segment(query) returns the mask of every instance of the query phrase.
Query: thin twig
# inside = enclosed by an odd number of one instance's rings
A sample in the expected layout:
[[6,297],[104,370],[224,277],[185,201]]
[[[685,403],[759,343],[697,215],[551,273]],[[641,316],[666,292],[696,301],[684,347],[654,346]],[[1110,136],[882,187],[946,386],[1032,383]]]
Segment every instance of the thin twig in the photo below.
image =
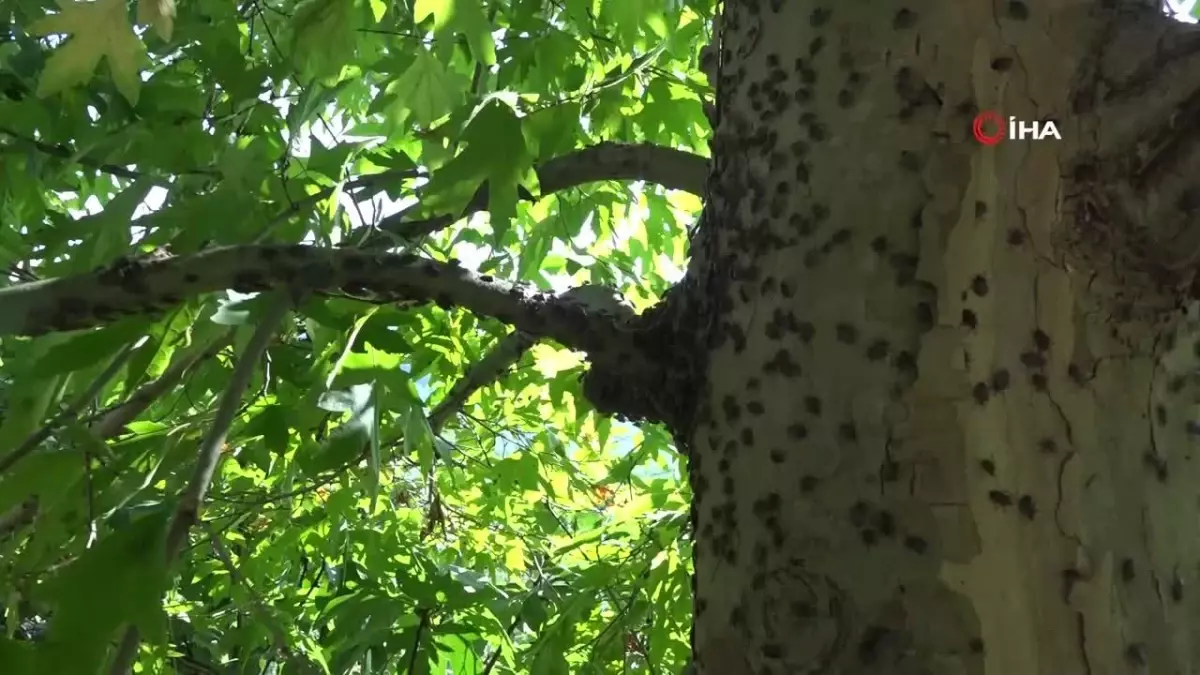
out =
[[[518,330],[502,338],[483,359],[474,364],[462,378],[455,382],[450,391],[431,412],[428,419],[432,435],[439,436],[444,426],[462,407],[474,392],[498,379],[502,373],[518,361],[537,339],[531,334]],[[444,514],[441,499],[436,486],[435,473],[437,457],[435,452],[434,462],[426,481],[429,509],[426,515],[426,524],[421,533],[422,540],[432,533],[436,525],[440,523],[445,530]]]
[[171,365],[156,379],[140,387],[123,402],[98,414],[96,420],[91,426],[91,430],[98,438],[107,439],[118,435],[128,423],[134,420],[152,404],[174,388],[194,365],[201,361],[215,356],[232,338],[234,332],[232,328],[205,344],[195,346],[192,351]]
[[[93,415],[83,418],[82,422],[90,422],[88,429],[97,439],[106,440],[116,436],[125,430],[125,426],[166,393],[175,387],[189,369],[202,360],[215,355],[231,338],[234,331],[230,330],[207,345],[201,345],[172,365],[157,379],[141,386],[123,402]],[[0,541],[10,533],[34,520],[38,512],[37,498],[31,498],[0,516],[0,523],[13,523],[19,526],[7,529],[0,525]]]
[[135,342],[126,345],[108,366],[76,400],[45,423],[12,451],[0,459],[0,476],[22,459],[34,451],[53,434],[54,430],[66,423],[75,420],[82,409],[97,396],[102,389],[124,366],[139,343]]
[[[166,183],[166,179],[162,177],[149,175],[143,172],[135,171],[119,165],[95,161],[83,156],[79,156],[77,152],[68,146],[51,144],[28,137],[6,128],[0,128],[0,134],[7,136],[17,142],[31,147],[46,155],[91,168],[110,175],[131,180],[150,178],[161,184]],[[214,170],[197,169],[180,172],[178,175],[202,176],[220,178],[220,174]]]
[[425,631],[428,627],[430,622],[430,610],[423,608],[416,611],[420,617],[420,621],[415,631],[414,643],[406,672],[411,675],[415,672],[418,661],[418,656],[420,652],[420,644]]
[[434,435],[439,434],[445,423],[458,412],[474,392],[498,379],[504,372],[521,358],[537,339],[532,335],[519,330],[510,333],[500,340],[486,356],[470,368],[466,375],[455,382],[450,391],[429,415],[429,423]]
[[[210,486],[218,464],[225,439],[240,407],[241,400],[258,365],[279,325],[292,307],[286,291],[275,295],[259,325],[241,354],[219,403],[212,425],[200,445],[192,475],[181,496],[167,533],[165,550],[167,566],[172,564],[185,543],[189,530],[198,520],[204,498]],[[136,625],[128,625],[110,670],[111,675],[129,675],[135,660],[140,639]]]
[[276,617],[267,609],[268,605],[257,593],[236,565],[212,524],[209,522],[204,525],[215,553],[230,576],[231,581],[243,588],[249,597],[252,611],[258,616],[272,636],[276,649],[284,655],[286,659],[302,672],[313,672],[312,664],[300,657],[291,647],[286,633]]

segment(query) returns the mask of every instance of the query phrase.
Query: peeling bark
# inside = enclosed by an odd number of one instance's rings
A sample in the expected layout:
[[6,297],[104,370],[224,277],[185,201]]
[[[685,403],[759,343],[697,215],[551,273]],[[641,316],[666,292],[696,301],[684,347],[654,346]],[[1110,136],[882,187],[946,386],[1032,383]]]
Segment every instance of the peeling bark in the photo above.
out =
[[[695,538],[695,668],[706,675],[821,673],[975,673],[1069,675],[1127,672],[1191,673],[1200,668],[1200,602],[1190,590],[1200,571],[1200,547],[1193,533],[1197,507],[1193,379],[1200,343],[1169,336],[1195,333],[1176,311],[1187,303],[1200,242],[1185,197],[1200,157],[1191,129],[1200,65],[1196,34],[1148,9],[1126,9],[1115,2],[911,2],[888,9],[851,3],[726,1],[713,140],[713,171],[698,251],[706,261],[691,292],[712,326],[700,355],[706,377],[694,416],[677,434],[689,452]],[[979,110],[1058,122],[1063,141],[1014,140],[986,148],[971,138],[972,119]]]

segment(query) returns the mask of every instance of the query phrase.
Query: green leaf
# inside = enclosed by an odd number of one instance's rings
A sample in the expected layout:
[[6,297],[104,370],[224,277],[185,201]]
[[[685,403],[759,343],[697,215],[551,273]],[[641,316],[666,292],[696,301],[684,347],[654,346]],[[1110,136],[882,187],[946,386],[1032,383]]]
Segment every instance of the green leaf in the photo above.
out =
[[432,431],[424,414],[419,406],[411,406],[408,411],[404,437],[404,448],[406,455],[416,454],[422,475],[427,476],[432,472],[434,460],[434,448]]
[[524,142],[520,122],[512,108],[494,96],[481,106],[463,134],[465,150],[434,174],[427,189],[432,203],[446,206],[451,210],[463,207],[481,183],[486,180],[488,189],[488,208],[492,217],[493,241],[497,246],[502,244],[510,222],[515,216],[519,185],[533,187],[536,179],[532,172],[533,159]]
[[469,46],[473,57],[484,66],[493,66],[496,62],[496,52],[495,45],[492,35],[493,27],[488,20],[484,11],[484,4],[470,0],[452,0],[454,4],[454,11],[451,24],[456,33],[464,38]]
[[290,47],[294,58],[304,73],[331,86],[336,83],[336,77],[352,56],[356,42],[352,17],[355,7],[353,0],[303,0],[296,8],[291,20],[291,40]]
[[126,345],[144,335],[146,328],[146,323],[143,319],[119,323],[96,331],[88,332],[69,337],[66,341],[49,349],[44,357],[33,367],[32,374],[37,377],[47,377],[66,373],[91,367],[109,358]]
[[318,445],[307,443],[302,449],[299,460],[307,473],[314,475],[327,471],[342,468],[362,457],[377,433],[374,388],[367,384],[359,384],[342,391],[329,391],[320,395],[319,404],[321,408],[332,412],[349,413],[349,419],[335,428],[326,440]]
[[30,34],[41,36],[68,33],[72,37],[57,48],[47,62],[38,85],[37,96],[46,97],[88,82],[102,59],[106,60],[117,89],[132,106],[137,104],[141,83],[139,71],[146,50],[134,32],[128,18],[125,0],[96,0],[64,3],[60,13],[34,21],[29,27]]
[[171,510],[160,507],[154,514],[136,520],[127,527],[109,534],[64,568],[45,585],[44,597],[54,608],[48,631],[49,639],[39,661],[40,667],[56,666],[54,673],[76,671],[73,663],[102,663],[109,642],[126,621],[132,621],[149,638],[161,637],[163,612],[160,600],[167,578],[164,549],[164,537]]
[[428,127],[452,111],[462,101],[465,82],[464,78],[448,71],[441,61],[429,51],[421,51],[413,63],[402,76],[388,85],[386,92],[396,99],[391,111],[396,117],[395,122],[399,125],[410,112],[421,126]]

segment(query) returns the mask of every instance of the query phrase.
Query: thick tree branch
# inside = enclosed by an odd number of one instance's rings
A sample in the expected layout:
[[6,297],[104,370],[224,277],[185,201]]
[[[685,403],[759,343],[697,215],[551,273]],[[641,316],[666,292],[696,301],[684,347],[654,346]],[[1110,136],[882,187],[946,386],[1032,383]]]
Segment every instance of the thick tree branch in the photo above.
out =
[[[551,159],[536,168],[541,196],[599,181],[643,181],[702,196],[708,172],[708,160],[700,155],[651,144],[625,144],[605,142]],[[409,217],[418,207],[405,210],[383,219],[378,225],[378,230],[411,240],[438,231],[469,215],[487,209],[488,193],[486,183],[474,196],[462,213],[455,215],[442,215],[414,221]],[[368,238],[367,245],[379,245],[383,237]],[[520,189],[519,196],[523,199],[533,199],[534,195]]]
[[688,367],[688,350],[681,349],[679,340],[701,328],[681,321],[678,302],[666,302],[640,318],[627,308],[594,304],[583,286],[558,296],[523,289],[452,265],[423,259],[413,255],[295,245],[285,246],[249,245],[211,249],[184,256],[149,259],[124,259],[99,270],[70,277],[37,281],[0,289],[0,335],[34,335],[87,328],[110,323],[124,316],[160,313],[193,296],[229,288],[243,292],[265,291],[288,284],[326,295],[344,295],[375,303],[435,301],[445,309],[457,306],[507,323],[532,336],[553,339],[566,347],[586,352],[592,366],[584,382],[584,392],[599,412],[677,425],[690,407],[693,374]]
[[110,323],[123,316],[160,313],[195,295],[231,288],[243,292],[266,291],[292,282],[318,293],[347,295],[370,302],[434,301],[447,308],[455,305],[504,321],[532,334],[552,338],[569,347],[600,353],[626,342],[615,319],[584,310],[578,302],[539,292],[528,293],[507,283],[454,266],[406,254],[370,253],[354,249],[326,249],[302,245],[282,246],[250,245],[216,248],[173,258],[137,260],[125,259],[101,269],[76,276],[37,281],[0,289],[0,335],[34,335],[80,329]]

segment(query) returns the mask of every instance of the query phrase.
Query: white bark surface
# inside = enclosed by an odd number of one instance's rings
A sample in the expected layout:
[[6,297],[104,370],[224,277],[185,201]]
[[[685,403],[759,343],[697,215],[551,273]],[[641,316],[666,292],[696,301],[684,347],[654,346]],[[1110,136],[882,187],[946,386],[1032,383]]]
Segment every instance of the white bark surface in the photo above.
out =
[[[1200,564],[1194,401],[1185,399],[1192,366],[1161,362],[1192,275],[1196,236],[1181,202],[1200,156],[1182,120],[1200,83],[1200,42],[1157,14],[1062,0],[1055,2],[906,2],[905,6],[822,2],[727,2],[714,146],[714,186],[705,216],[706,289],[718,335],[707,355],[708,385],[689,437],[696,512],[696,667],[706,675],[821,673],[1049,675],[1199,672],[1195,585]],[[978,110],[1057,122],[1063,141],[1008,141],[986,148],[971,138],[971,121]],[[1175,350],[1200,353],[1192,337]]]

